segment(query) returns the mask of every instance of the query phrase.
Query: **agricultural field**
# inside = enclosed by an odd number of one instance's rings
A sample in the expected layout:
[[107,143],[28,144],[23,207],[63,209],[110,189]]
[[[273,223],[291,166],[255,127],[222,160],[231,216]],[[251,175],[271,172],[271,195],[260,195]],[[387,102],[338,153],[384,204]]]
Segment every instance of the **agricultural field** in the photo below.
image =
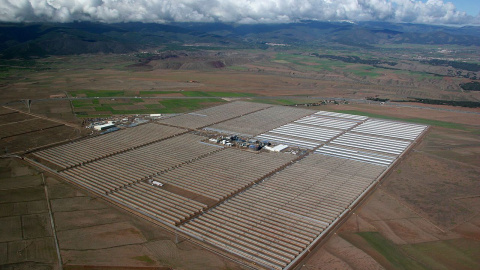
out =
[[[176,59],[189,69],[174,68],[168,60],[155,60],[140,66],[131,66],[139,62],[139,55],[82,55],[49,57],[26,61],[2,60],[2,66],[0,100],[10,108],[28,112],[20,98],[32,98],[31,114],[2,115],[12,110],[0,107],[0,128],[27,122],[38,116],[61,121],[66,125],[19,135],[14,132],[0,140],[0,151],[21,152],[46,145],[73,140],[89,132],[68,125],[79,127],[84,118],[106,117],[119,114],[186,113],[226,105],[231,100],[249,100],[263,108],[275,105],[294,105],[313,102],[318,103],[327,98],[345,98],[349,104],[332,104],[306,108],[310,110],[322,110],[430,126],[428,133],[383,179],[382,183],[364,203],[354,211],[337,231],[310,253],[299,269],[479,269],[480,230],[478,188],[480,141],[479,109],[437,105],[421,105],[414,103],[364,103],[364,97],[399,99],[414,97],[435,99],[479,101],[480,92],[464,91],[458,86],[467,78],[444,76],[448,68],[427,65],[403,56],[406,51],[386,44],[383,52],[347,51],[305,49],[297,51],[286,48],[248,51],[253,57],[219,68],[192,63],[197,59]],[[107,265],[127,267],[201,269],[243,269],[239,265],[183,239],[177,244],[173,235],[156,224],[138,217],[56,176],[45,175],[65,270],[78,268],[84,265],[100,268]],[[46,202],[38,172],[19,160],[1,159],[2,190],[11,194],[11,201],[0,202],[5,214],[2,218],[8,229],[0,234],[1,265],[51,268],[56,262],[56,251],[51,249],[52,231],[48,231],[46,211],[40,204]],[[220,121],[217,128],[235,128],[246,133],[259,134],[266,131],[287,132],[289,127],[279,128],[266,120],[250,131],[241,125],[256,115],[248,110],[245,122],[227,122],[229,117],[219,112],[214,121],[195,121],[203,116],[184,116],[188,128],[202,127]],[[170,193],[202,201],[194,212],[215,202],[196,193],[189,193],[175,185],[183,184],[172,178],[166,188],[174,202],[179,199]],[[365,60],[399,61],[393,70],[388,65],[376,66],[311,56],[312,52],[338,57],[355,56]],[[31,244],[21,256],[5,251],[19,249],[27,242]],[[203,61],[212,62],[220,59],[210,53]],[[83,235],[100,239],[97,243],[86,242]],[[53,99],[50,95],[66,94],[70,99]],[[126,192],[116,194],[118,198],[128,198]],[[438,48],[424,48],[425,55]],[[40,248],[54,253],[39,253]],[[189,165],[176,173],[190,169]]]
[[[226,102],[221,98],[244,98],[255,97],[256,94],[227,92],[182,91],[139,91],[135,92],[125,91],[105,91],[80,90],[68,93],[75,98],[89,98],[87,99],[73,99],[72,103],[75,113],[78,117],[86,117],[103,116],[111,114],[139,114],[178,113],[201,109],[202,108],[220,104]],[[161,99],[166,96],[168,99]]]
[[[88,55],[53,57],[22,62],[18,60],[3,60],[5,65],[16,66],[9,69],[6,76],[1,79],[4,87],[0,94],[0,98],[6,102],[17,102],[19,96],[35,99],[46,99],[51,95],[68,93],[72,97],[104,98],[121,97],[129,98],[142,97],[191,97],[206,98],[202,101],[192,101],[181,105],[186,110],[199,108],[202,104],[219,102],[219,98],[254,98],[258,96],[277,97],[275,104],[290,103],[281,96],[347,97],[360,99],[370,96],[379,96],[392,99],[404,99],[408,97],[452,100],[477,100],[479,93],[472,91],[462,91],[459,85],[468,79],[448,76],[442,73],[445,67],[430,66],[404,58],[399,54],[394,54],[395,48],[373,53],[368,51],[302,50],[298,51],[285,49],[278,52],[267,50],[249,50],[245,52],[245,61],[238,61],[222,68],[208,67],[199,67],[188,69],[178,69],[168,66],[169,60],[149,60],[149,69],[142,69],[132,66],[135,62],[144,59],[137,55],[106,55],[96,56]],[[106,104],[96,103],[74,104],[80,113],[85,115],[106,114],[145,112],[179,112],[173,108],[177,104],[164,104],[159,100],[151,103],[145,100],[119,101],[119,108],[111,108]],[[48,111],[51,117],[67,118],[70,112],[67,105],[64,111]],[[180,56],[175,61],[187,63],[197,61],[198,55]],[[221,60],[213,52],[201,55],[203,61],[212,61]],[[396,62],[396,67],[385,64],[371,64]],[[38,106],[47,101],[39,101]],[[56,107],[54,103],[47,107]],[[318,57],[314,54],[327,56]],[[44,111],[50,110],[45,106]]]
[[57,254],[45,194],[42,184],[42,177],[38,172],[27,165],[17,160],[11,159],[0,159],[0,221],[2,228],[0,235],[0,264],[4,266],[13,265],[19,265],[23,264],[25,267],[51,269],[58,264]]
[[0,125],[1,129],[0,134],[0,152],[3,154],[7,154],[21,152],[62,141],[78,138],[80,135],[85,133],[85,131],[81,131],[80,128],[70,123],[56,120],[52,121],[42,116],[37,116],[33,114],[24,113],[18,110],[2,107],[2,110],[0,114]]
[[44,175],[49,201],[47,202],[41,173],[27,164],[16,159],[0,159],[0,210],[0,220],[2,224],[0,235],[0,265],[2,269],[58,269],[58,258],[49,217],[47,203],[49,203],[53,214],[63,269],[83,269],[84,265],[94,268],[112,267],[116,268],[127,267],[142,267],[142,269],[160,269],[165,270],[174,268],[195,269],[243,269],[223,258],[184,240],[176,243],[174,235],[147,221],[118,208],[97,197],[49,175]]
[[215,98],[187,99],[172,99],[166,100],[150,99],[146,100],[138,98],[126,99],[105,100],[101,99],[83,100],[73,100],[72,102],[75,112],[78,117],[90,117],[101,116],[105,117],[106,115],[119,114],[123,115],[130,114],[144,114],[173,113],[179,113],[198,109],[209,106],[220,104],[224,102],[223,100]]
[[[73,100],[72,102],[76,115],[80,117],[91,117],[97,115],[104,116],[110,114],[146,114],[169,113],[177,113],[194,110],[224,102],[222,99],[214,98],[179,99],[169,99],[163,100],[159,99],[125,98],[118,98],[124,96],[124,92],[108,91],[92,91],[85,94],[72,93],[72,96],[80,96],[85,95],[88,97],[95,97],[92,99],[85,99]],[[100,99],[96,97],[117,97],[117,98],[104,99]],[[147,94],[144,96],[155,96],[155,94]]]

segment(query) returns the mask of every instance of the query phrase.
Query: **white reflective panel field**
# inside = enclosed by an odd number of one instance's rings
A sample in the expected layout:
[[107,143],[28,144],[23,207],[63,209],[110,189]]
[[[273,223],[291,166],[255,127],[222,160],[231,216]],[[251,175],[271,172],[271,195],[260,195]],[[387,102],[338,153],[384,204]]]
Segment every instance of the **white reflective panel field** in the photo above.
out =
[[428,126],[407,123],[403,123],[391,121],[369,119],[364,123],[358,126],[351,131],[355,132],[362,133],[381,136],[394,138],[408,140],[413,140],[417,138]]
[[[321,111],[317,112],[302,108],[277,106],[244,102],[233,102],[135,127],[37,151],[30,154],[34,160],[51,167],[53,173],[110,201],[162,224],[205,245],[267,269],[292,269],[300,259],[340,223],[343,219],[375,186],[381,178],[421,136],[428,126],[391,121],[373,119],[363,116]],[[252,134],[243,139],[250,143],[251,139],[302,148],[302,151],[268,152],[207,143],[211,139],[223,133]]]

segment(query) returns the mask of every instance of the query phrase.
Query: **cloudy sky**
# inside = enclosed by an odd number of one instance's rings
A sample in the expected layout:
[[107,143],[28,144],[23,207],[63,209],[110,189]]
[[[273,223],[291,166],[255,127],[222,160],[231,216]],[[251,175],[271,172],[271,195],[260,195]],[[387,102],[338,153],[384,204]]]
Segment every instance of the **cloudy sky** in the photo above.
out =
[[459,0],[448,2],[440,0],[295,0],[0,0],[0,21],[9,22],[40,22],[51,21],[55,22],[90,21],[113,23],[118,22],[154,22],[158,23],[171,22],[223,22],[246,23],[276,23],[291,22],[301,20],[338,20],[403,22],[437,24],[480,24],[480,3],[476,0]]

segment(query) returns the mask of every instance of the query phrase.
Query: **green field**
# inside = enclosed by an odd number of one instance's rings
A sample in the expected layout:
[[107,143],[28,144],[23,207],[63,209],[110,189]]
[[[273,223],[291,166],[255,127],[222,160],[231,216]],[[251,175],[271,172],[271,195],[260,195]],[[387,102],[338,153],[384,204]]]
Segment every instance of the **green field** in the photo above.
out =
[[363,76],[367,77],[371,77],[374,78],[380,76],[381,74],[375,71],[383,70],[380,68],[378,68],[370,66],[365,65],[361,65],[353,68],[348,68],[347,70],[353,74],[357,76],[363,77]]
[[157,109],[158,113],[177,113],[200,109],[206,106],[203,104],[214,103],[221,103],[226,101],[215,98],[204,98],[202,99],[172,99],[160,101],[161,106],[162,105],[166,107],[163,109]]
[[148,256],[146,255],[142,256],[139,256],[132,258],[137,260],[140,261],[145,262],[150,264],[154,264],[156,262],[153,260]]
[[480,263],[480,242],[472,239],[451,239],[453,240],[437,241],[410,245],[406,245],[402,247],[405,252],[416,260],[424,265],[427,265],[429,269],[479,269]]
[[125,91],[121,91],[99,90],[77,90],[79,91],[75,91],[69,92],[72,97],[77,97],[80,95],[85,95],[85,96],[90,98],[99,97],[124,97],[125,95]]
[[[189,91],[140,91],[139,95],[143,97],[156,97],[157,95],[179,93],[186,98],[173,98],[163,99],[159,95],[157,104],[147,103],[141,98],[133,98],[134,94],[128,91],[88,90],[79,90],[68,93],[73,97],[86,97],[92,99],[83,99],[73,100],[72,104],[76,111],[77,116],[81,117],[106,116],[102,114],[96,114],[93,112],[108,112],[111,114],[142,114],[165,113],[179,113],[201,109],[205,107],[226,102],[220,98],[245,98],[256,97],[257,95],[249,93],[221,92]],[[137,107],[134,109],[118,109],[117,106],[124,106]],[[122,99],[129,101],[115,102],[114,98],[121,99],[125,97],[129,99]],[[102,98],[111,98],[113,99],[104,99]]]
[[[125,103],[125,102],[102,104],[101,100],[97,99],[87,100],[76,100],[72,101],[77,117],[93,117],[106,116],[95,114],[95,112],[109,112],[109,114],[143,114],[166,113],[179,113],[201,109],[207,106],[222,104],[224,100],[217,98],[206,98],[184,99],[170,99],[160,100],[155,104],[150,103],[146,104],[144,100],[137,98],[132,98],[129,103]],[[133,109],[115,109],[119,106],[133,106]]]
[[396,269],[429,269],[420,264],[416,261],[407,256],[407,255],[401,248],[385,238],[377,232],[360,232],[356,234],[365,240],[374,250],[380,254]]
[[[297,69],[308,71],[316,71],[323,70],[330,71],[345,72],[350,73],[356,76],[362,77],[366,77],[375,78],[381,75],[381,73],[389,72],[387,70],[369,65],[363,64],[346,63],[339,60],[333,60],[324,58],[320,58],[313,56],[297,54],[278,53],[272,62],[283,64],[295,64]],[[367,55],[350,53],[349,55],[353,55],[363,58]]]
[[301,69],[306,70],[323,70],[332,71],[336,68],[344,68],[349,64],[339,61],[335,61],[327,59],[322,59],[312,56],[296,54],[280,53],[273,59],[273,62],[284,64],[290,63],[300,67]]
[[480,258],[480,241],[469,239],[455,239],[439,241],[435,241],[416,244],[397,245],[387,239],[377,232],[360,232],[353,234],[343,234],[342,237],[367,253],[388,269],[473,269],[478,269],[480,262],[478,258]]
[[[258,95],[249,93],[221,92],[215,92],[193,91],[140,91],[138,96],[150,97],[154,97],[157,95],[179,93],[186,97],[254,97]],[[131,97],[135,96],[132,92],[126,91],[95,90],[81,90],[77,91],[72,91],[68,93],[73,97],[83,96],[91,98],[100,97]]]

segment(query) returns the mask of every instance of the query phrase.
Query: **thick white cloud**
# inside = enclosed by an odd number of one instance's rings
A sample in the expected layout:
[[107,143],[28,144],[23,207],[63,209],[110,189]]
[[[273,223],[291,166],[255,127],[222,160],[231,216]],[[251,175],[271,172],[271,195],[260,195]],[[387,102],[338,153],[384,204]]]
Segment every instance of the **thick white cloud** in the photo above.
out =
[[169,22],[221,22],[254,23],[291,22],[301,20],[374,20],[400,22],[444,24],[465,24],[480,23],[479,16],[473,17],[457,10],[453,4],[442,0],[429,0],[425,2],[414,0],[0,0],[0,21],[9,22],[42,22],[46,21],[61,22],[81,21],[114,22],[154,22],[158,23]]

